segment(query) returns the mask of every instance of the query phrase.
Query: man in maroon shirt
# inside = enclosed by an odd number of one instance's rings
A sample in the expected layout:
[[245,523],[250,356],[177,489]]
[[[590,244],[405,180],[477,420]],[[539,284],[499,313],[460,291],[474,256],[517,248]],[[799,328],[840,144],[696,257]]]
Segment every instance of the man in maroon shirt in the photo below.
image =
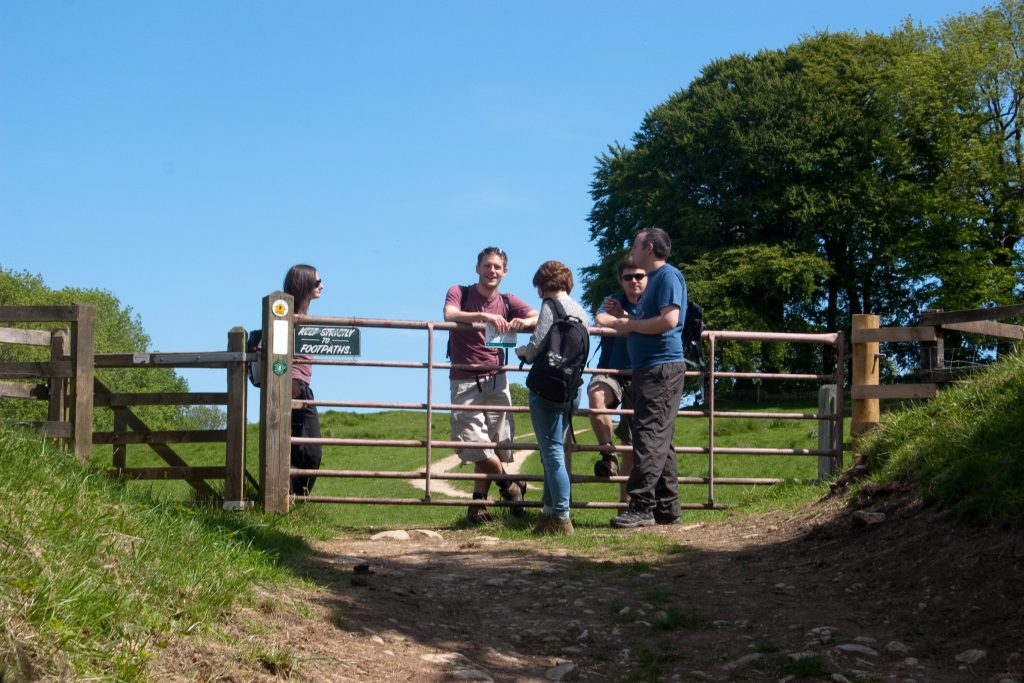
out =
[[[486,323],[490,334],[530,330],[535,324],[539,313],[513,294],[499,294],[498,287],[507,272],[507,255],[498,247],[486,247],[478,256],[476,270],[478,281],[467,287],[453,285],[447,292],[444,308],[444,319],[449,322],[466,323]],[[506,373],[501,369],[504,359],[501,349],[487,346],[485,331],[468,328],[450,331],[449,343],[452,366],[450,376],[451,404],[467,406],[480,405],[511,406],[511,397]],[[458,451],[463,462],[472,462],[476,473],[504,473],[502,462],[510,462],[512,458],[511,444],[514,434],[514,422],[511,413],[456,410],[451,413],[451,440],[466,442],[491,442],[503,444],[498,448],[463,448]],[[522,500],[526,482],[501,481],[498,487],[504,500]],[[485,506],[470,506],[467,517],[472,524],[492,520]],[[490,481],[477,479],[474,483],[473,499],[486,499]]]

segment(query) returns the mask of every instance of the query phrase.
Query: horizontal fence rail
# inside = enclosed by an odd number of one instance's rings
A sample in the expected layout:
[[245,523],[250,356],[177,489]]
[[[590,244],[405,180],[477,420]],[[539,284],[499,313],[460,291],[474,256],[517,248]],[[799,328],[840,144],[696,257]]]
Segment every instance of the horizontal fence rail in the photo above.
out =
[[[127,368],[143,371],[154,369],[208,368],[226,370],[226,392],[113,392],[97,379],[95,390],[95,406],[112,410],[114,418],[114,430],[93,432],[92,444],[113,446],[111,476],[136,480],[183,480],[203,499],[222,499],[225,509],[239,509],[247,507],[244,497],[245,463],[245,418],[247,395],[245,363],[251,359],[245,352],[245,329],[235,328],[228,333],[228,350],[212,352],[99,354],[95,358],[95,367],[102,369]],[[224,406],[226,427],[222,429],[153,429],[132,410],[138,407],[161,406],[200,406]],[[224,443],[224,464],[213,466],[191,466],[172,446],[184,444],[203,444]],[[164,461],[165,466],[128,466],[128,445],[145,445]],[[223,480],[223,491],[218,493],[206,480]]]
[[[1024,326],[999,322],[999,319],[1024,317],[1024,305],[1007,306],[951,311],[928,309],[921,312],[919,325],[903,327],[880,327],[880,316],[871,314],[856,314],[852,316],[852,380],[851,387],[852,409],[851,434],[856,438],[880,426],[881,400],[927,400],[936,397],[944,384],[962,379],[971,372],[969,368],[946,367],[944,356],[944,332],[954,332],[986,336],[1017,341],[1024,339]],[[919,345],[919,364],[917,382],[881,384],[881,361],[885,359],[880,344],[910,343]]]
[[[454,405],[448,401],[446,374],[445,401],[434,400],[434,372],[452,369],[499,370],[509,373],[525,372],[514,365],[470,366],[434,361],[435,334],[469,326],[448,322],[326,316],[295,315],[291,310],[291,297],[277,291],[264,299],[261,413],[261,483],[267,512],[284,512],[295,501],[360,504],[525,507],[536,507],[540,503],[438,498],[430,485],[435,481],[542,481],[541,475],[434,472],[434,449],[453,450],[467,446],[465,442],[431,438],[434,414],[460,411],[529,413],[527,406]],[[705,410],[678,410],[678,416],[708,420],[708,445],[675,446],[676,453],[708,456],[707,476],[679,477],[680,484],[708,486],[707,502],[682,504],[685,509],[725,508],[715,500],[714,485],[760,485],[780,483],[783,479],[768,477],[721,477],[714,475],[715,454],[741,455],[753,457],[805,456],[827,461],[826,476],[836,472],[842,457],[842,419],[841,400],[815,412],[751,411],[715,411],[714,386],[717,379],[746,379],[817,382],[843,387],[843,333],[801,334],[763,332],[705,331],[703,338],[710,348],[708,374],[710,388]],[[329,399],[291,400],[287,375],[275,377],[269,368],[279,361],[289,368],[293,363],[345,368],[418,369],[426,371],[425,402],[391,402]],[[329,358],[295,359],[290,343],[284,353],[273,353],[275,335],[289,335],[295,325],[308,325],[424,331],[427,360],[419,362]],[[425,438],[404,439],[320,437],[292,437],[289,430],[291,410],[308,406],[327,408],[388,409],[425,412]],[[832,374],[810,373],[715,372],[714,367],[715,347],[722,343],[752,341],[818,345],[831,348],[836,368]],[[423,449],[423,470],[403,471],[322,468],[317,470],[291,468],[289,458],[291,444],[315,444],[332,447],[368,447]],[[724,447],[715,445],[714,422],[716,418],[735,418],[815,421],[819,429],[819,448],[778,448]],[[310,476],[329,478],[405,480],[422,482],[423,496],[414,498],[316,495],[300,496],[288,494],[290,478]],[[601,446],[566,442],[566,457],[571,483],[611,483],[617,487],[626,477],[602,477],[572,474],[572,453],[601,451]],[[538,443],[517,441],[512,444],[472,443],[473,448],[508,448],[537,451]],[[572,508],[622,508],[624,503],[573,501]],[[588,409],[576,412],[583,417],[592,414],[631,415],[633,411]],[[589,331],[596,336],[613,336],[614,330],[593,326]],[[584,374],[631,374],[587,367]],[[687,378],[704,377],[703,371],[687,370]],[[631,446],[615,445],[615,451],[630,452]],[[471,326],[483,330],[482,323]]]

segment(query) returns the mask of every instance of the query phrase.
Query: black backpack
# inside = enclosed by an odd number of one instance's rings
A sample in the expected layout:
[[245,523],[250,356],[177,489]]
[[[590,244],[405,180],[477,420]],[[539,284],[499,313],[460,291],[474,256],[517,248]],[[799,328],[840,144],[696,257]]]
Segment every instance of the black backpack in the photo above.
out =
[[548,298],[541,305],[550,303],[555,316],[551,326],[539,346],[537,355],[526,379],[526,386],[544,399],[558,403],[569,404],[575,399],[582,384],[582,374],[589,352],[589,332],[580,318],[567,315],[562,305],[556,299]]
[[704,308],[692,301],[688,301],[684,323],[681,331],[684,361],[702,369],[706,366],[706,359],[701,338],[702,333],[705,329],[704,320]]
[[262,339],[262,328],[248,331],[246,343],[246,354],[252,358],[246,362],[246,370],[249,380],[254,387],[260,387],[261,375],[260,347]]

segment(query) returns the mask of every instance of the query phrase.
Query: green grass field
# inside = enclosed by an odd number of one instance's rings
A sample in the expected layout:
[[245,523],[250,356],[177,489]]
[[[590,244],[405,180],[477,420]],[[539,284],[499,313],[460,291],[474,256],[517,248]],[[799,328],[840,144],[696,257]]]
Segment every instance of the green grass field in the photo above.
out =
[[[793,482],[776,486],[715,484],[715,503],[746,509],[763,509],[817,498],[824,489],[811,481],[817,479],[817,456],[736,455],[715,454],[715,477],[778,478]],[[339,528],[375,528],[417,525],[446,526],[460,523],[466,509],[461,506],[314,504],[299,505],[292,516],[297,524],[321,527],[317,536]],[[761,448],[817,449],[817,422],[813,420],[715,418],[715,442],[717,447],[739,446]],[[330,411],[320,415],[323,437],[370,439],[424,439],[427,417],[423,411],[393,411],[362,413]],[[323,469],[398,471],[424,470],[425,448],[329,446],[324,449]],[[420,500],[423,494],[406,480],[320,477],[316,485],[316,495]],[[807,401],[792,401],[752,403],[719,402],[719,411],[815,412],[816,407]],[[708,446],[708,419],[688,416],[678,420],[675,442],[680,446]],[[597,482],[573,484],[573,501],[617,501],[618,483]],[[210,465],[223,463],[223,447],[216,444],[176,446],[177,451],[193,465]],[[170,501],[189,500],[192,490],[182,482],[136,482],[132,486],[150,487],[153,496]],[[704,477],[708,471],[707,454],[680,454],[680,476]],[[613,514],[611,510],[580,510],[573,511],[577,527],[605,526]],[[158,466],[163,462],[145,446],[130,446],[128,466]],[[246,467],[255,480],[258,476],[258,433],[255,425],[249,425]],[[680,492],[685,503],[707,503],[709,494],[707,485],[683,485]],[[591,475],[596,452],[577,452],[573,458],[573,474]],[[528,413],[516,414],[517,442],[534,442]],[[448,413],[435,413],[432,431],[433,440],[449,440]],[[596,444],[586,416],[573,418],[579,444]],[[523,474],[542,475],[539,455],[533,452],[523,466]],[[94,464],[107,467],[111,461],[111,449],[99,446],[93,453]],[[727,514],[721,511],[686,511],[686,519],[703,519]],[[526,499],[540,500],[541,482],[531,482]],[[454,453],[449,449],[435,449],[432,458],[435,463]],[[470,481],[452,481],[451,486],[466,492],[472,490]],[[461,465],[453,472],[470,473],[473,468]],[[434,499],[450,499],[435,492]]]

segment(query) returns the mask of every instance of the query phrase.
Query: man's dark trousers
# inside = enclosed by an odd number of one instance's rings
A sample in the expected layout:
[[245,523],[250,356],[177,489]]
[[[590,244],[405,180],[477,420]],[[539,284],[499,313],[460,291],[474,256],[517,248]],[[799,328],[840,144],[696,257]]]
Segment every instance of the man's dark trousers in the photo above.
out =
[[678,496],[678,476],[677,459],[673,444],[676,419],[683,390],[685,375],[685,362],[658,365],[635,371],[632,376],[633,406],[633,450],[634,463],[627,485],[631,508],[643,512],[651,512],[659,519],[675,519],[681,514]]

